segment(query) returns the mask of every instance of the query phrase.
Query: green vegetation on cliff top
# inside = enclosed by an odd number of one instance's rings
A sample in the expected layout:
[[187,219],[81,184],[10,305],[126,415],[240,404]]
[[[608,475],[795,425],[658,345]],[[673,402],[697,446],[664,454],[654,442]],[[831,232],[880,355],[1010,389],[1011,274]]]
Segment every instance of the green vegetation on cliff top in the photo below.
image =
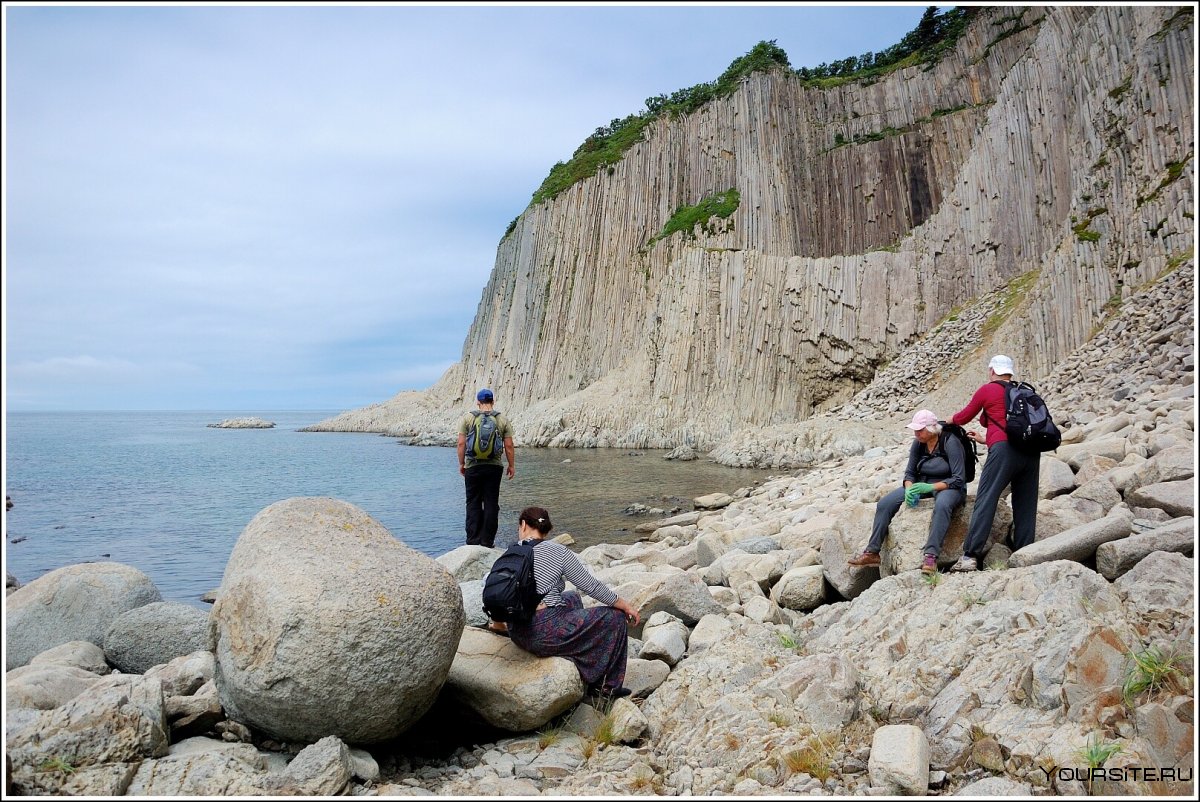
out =
[[[600,127],[579,146],[568,162],[557,162],[531,199],[531,206],[552,199],[575,183],[595,175],[598,171],[619,161],[628,149],[641,140],[646,126],[663,115],[677,116],[693,112],[711,101],[731,95],[744,78],[754,73],[781,70],[800,77],[808,87],[826,88],[856,80],[874,80],[897,69],[922,64],[930,68],[952,49],[973,18],[981,11],[982,7],[956,7],[939,14],[936,6],[929,6],[917,26],[898,43],[884,50],[793,71],[786,53],[773,41],[761,41],[745,55],[735,59],[716,81],[648,98],[643,112],[612,120],[607,126]],[[515,219],[504,234],[506,238],[515,227]]]

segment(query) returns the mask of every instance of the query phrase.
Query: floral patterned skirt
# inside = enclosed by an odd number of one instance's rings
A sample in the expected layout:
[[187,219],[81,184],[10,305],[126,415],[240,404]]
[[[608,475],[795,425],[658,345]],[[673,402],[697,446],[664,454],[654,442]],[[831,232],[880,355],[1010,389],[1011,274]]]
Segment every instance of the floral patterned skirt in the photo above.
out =
[[584,608],[579,593],[569,590],[562,595],[569,605],[546,608],[538,612],[528,624],[509,623],[509,636],[519,647],[539,657],[558,656],[568,658],[574,662],[589,692],[610,691],[622,686],[625,674],[628,642],[627,628],[624,614],[615,608],[607,606]]

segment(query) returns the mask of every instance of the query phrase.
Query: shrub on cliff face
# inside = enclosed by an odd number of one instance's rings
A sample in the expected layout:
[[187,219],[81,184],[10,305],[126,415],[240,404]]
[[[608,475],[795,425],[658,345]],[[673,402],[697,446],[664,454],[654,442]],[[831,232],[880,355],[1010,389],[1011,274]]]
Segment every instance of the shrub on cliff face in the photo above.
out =
[[[787,53],[773,40],[756,43],[748,53],[735,59],[717,80],[646,98],[644,111],[611,121],[608,126],[601,126],[578,147],[569,161],[556,163],[532,197],[531,206],[550,200],[577,182],[593,176],[601,169],[620,161],[626,151],[642,138],[647,125],[664,114],[675,116],[692,113],[711,101],[731,95],[743,79],[755,73],[776,70],[792,71]],[[898,43],[886,49],[794,71],[803,79],[818,87],[859,79],[878,77],[899,68],[916,64],[934,65],[955,46],[959,38],[982,8],[956,7],[941,14],[932,6],[927,9],[918,25]],[[515,227],[510,225],[505,238]]]
[[735,187],[724,192],[708,196],[695,205],[679,207],[663,227],[662,231],[647,243],[647,248],[659,240],[665,239],[678,231],[683,231],[688,236],[694,236],[694,230],[697,225],[702,225],[706,233],[712,233],[707,224],[712,217],[729,218],[740,204],[740,194]]

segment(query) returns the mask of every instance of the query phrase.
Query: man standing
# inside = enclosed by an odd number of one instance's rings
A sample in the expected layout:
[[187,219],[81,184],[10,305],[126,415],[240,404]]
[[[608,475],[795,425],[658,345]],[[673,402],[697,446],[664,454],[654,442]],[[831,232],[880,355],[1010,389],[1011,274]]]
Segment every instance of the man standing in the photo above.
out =
[[1011,484],[1013,516],[1012,544],[1014,551],[1034,543],[1039,481],[1040,453],[1027,454],[1016,450],[1010,444],[1005,430],[1008,389],[1012,381],[1014,371],[1012,358],[997,354],[990,361],[988,367],[988,382],[979,388],[966,406],[952,417],[952,422],[961,426],[970,423],[978,414],[986,430],[986,437],[973,430],[968,435],[977,442],[985,442],[988,450],[978,483],[975,503],[969,523],[962,556],[950,571],[976,571],[986,549],[998,501],[1003,490]]
[[507,460],[507,475],[510,480],[515,476],[515,453],[512,436],[512,428],[507,418],[494,409],[494,395],[490,389],[484,388],[477,392],[477,410],[470,411],[461,421],[458,429],[457,452],[460,473],[464,476],[466,499],[466,544],[493,547],[498,527],[499,503],[499,491],[504,472],[502,456]]

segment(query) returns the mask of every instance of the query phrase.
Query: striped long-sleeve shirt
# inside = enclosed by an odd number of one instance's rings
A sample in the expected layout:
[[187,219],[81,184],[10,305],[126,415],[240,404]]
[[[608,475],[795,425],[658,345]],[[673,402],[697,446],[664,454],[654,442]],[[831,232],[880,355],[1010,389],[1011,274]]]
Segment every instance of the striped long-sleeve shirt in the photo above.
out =
[[618,599],[615,593],[591,574],[577,556],[561,543],[550,541],[538,542],[533,550],[534,575],[539,594],[545,594],[542,603],[549,607],[567,605],[561,594],[565,591],[565,581],[569,580],[578,590],[606,605],[613,605]]

